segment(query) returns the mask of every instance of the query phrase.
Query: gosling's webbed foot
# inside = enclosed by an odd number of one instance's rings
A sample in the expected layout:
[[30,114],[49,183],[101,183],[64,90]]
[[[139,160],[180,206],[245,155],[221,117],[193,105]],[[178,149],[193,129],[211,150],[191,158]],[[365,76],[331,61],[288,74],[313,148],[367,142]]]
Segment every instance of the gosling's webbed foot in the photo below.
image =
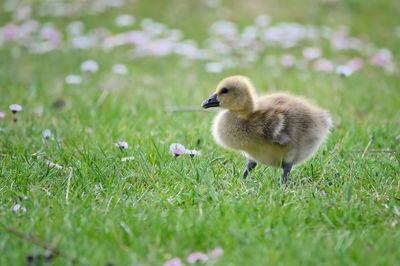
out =
[[290,172],[292,168],[293,163],[282,163],[283,172],[282,181],[281,179],[282,184],[287,184]]
[[249,172],[253,170],[256,167],[257,163],[255,161],[251,160],[249,160],[247,164],[247,166],[243,174],[243,177],[245,180]]

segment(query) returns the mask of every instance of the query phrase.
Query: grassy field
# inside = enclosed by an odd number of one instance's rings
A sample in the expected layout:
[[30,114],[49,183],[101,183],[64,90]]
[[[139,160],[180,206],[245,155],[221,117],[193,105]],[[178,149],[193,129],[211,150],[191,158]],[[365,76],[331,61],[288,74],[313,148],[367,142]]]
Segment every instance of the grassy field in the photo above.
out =
[[[187,257],[198,250],[208,255],[207,265],[397,265],[400,260],[400,154],[400,81],[399,77],[400,47],[400,2],[395,0],[287,1],[270,0],[238,1],[126,1],[124,6],[108,7],[105,1],[65,1],[68,5],[56,8],[48,1],[3,1],[0,7],[0,111],[6,116],[0,119],[0,265],[24,265],[31,258],[34,264],[45,264],[43,257],[51,252],[15,234],[13,230],[43,242],[63,253],[51,259],[50,265],[73,265],[72,257],[87,265],[161,265],[174,258],[180,258],[183,264],[188,265]],[[240,155],[217,146],[209,133],[214,112],[165,112],[166,108],[199,107],[202,101],[211,94],[221,79],[234,74],[246,75],[252,79],[259,93],[287,91],[304,96],[331,112],[334,123],[332,133],[313,159],[295,168],[288,187],[279,185],[281,170],[258,166],[244,183],[241,175],[247,161]],[[267,45],[253,55],[249,46],[237,47],[237,41],[208,54],[208,58],[196,59],[170,52],[164,42],[155,48],[161,55],[148,55],[134,44],[119,45],[114,36],[132,30],[142,31],[147,17],[162,24],[150,24],[149,30],[179,29],[168,34],[182,36],[176,39],[189,40],[206,50],[219,41],[209,28],[218,20],[230,20],[241,32],[261,14],[268,14],[272,21],[264,29],[286,22],[313,25],[321,31],[334,32],[341,25],[347,26],[349,34],[362,44],[353,49],[332,49],[330,37],[295,40],[295,45]],[[333,66],[333,71],[319,71],[314,59],[306,61],[303,54],[305,47],[318,47]],[[354,57],[363,58],[363,67],[347,77],[336,73],[335,68]],[[99,44],[86,49],[77,49],[71,44],[73,35],[88,36],[91,31]],[[175,157],[169,153],[171,143],[179,143],[202,153],[193,157],[186,155]],[[37,20],[39,30],[32,30],[32,37],[26,38],[15,34],[14,24],[21,31],[21,25],[31,19]],[[135,22],[123,27],[114,21],[121,14],[133,14]],[[81,71],[81,63],[89,59],[97,61],[99,71]],[[294,66],[283,66],[280,60],[284,53],[297,58]],[[17,122],[13,122],[9,108],[10,104],[20,104],[24,109],[16,114]],[[391,52],[382,63],[370,63],[375,54]],[[126,68],[118,74],[112,71],[113,64],[124,64]],[[67,84],[67,75],[79,75],[77,84]],[[84,26],[80,33],[70,33],[73,21],[80,21],[74,29]],[[114,145],[119,141],[126,141],[130,147],[122,150]],[[223,255],[213,257],[211,253],[217,247],[223,248]],[[218,69],[210,70],[205,66],[215,61]],[[45,129],[50,129],[51,136],[43,137]],[[231,28],[225,25],[221,30],[225,34]],[[131,155],[135,159],[128,161],[120,160]],[[222,70],[217,63],[225,62]]]

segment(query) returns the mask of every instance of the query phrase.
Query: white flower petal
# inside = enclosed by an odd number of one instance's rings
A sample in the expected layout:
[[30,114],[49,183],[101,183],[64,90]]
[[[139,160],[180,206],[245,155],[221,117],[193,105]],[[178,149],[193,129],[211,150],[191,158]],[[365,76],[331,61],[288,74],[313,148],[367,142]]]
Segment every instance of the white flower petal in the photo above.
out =
[[116,146],[123,149],[128,149],[129,146],[127,142],[122,141],[118,141],[115,145]]
[[85,60],[81,65],[81,70],[86,72],[90,72],[94,73],[98,71],[99,67],[97,62],[93,60]]
[[132,156],[128,157],[125,157],[121,158],[121,160],[122,162],[127,161],[135,160],[134,159],[134,157]]
[[347,77],[351,75],[352,74],[352,70],[348,66],[344,65],[340,65],[336,67],[336,73],[343,76]]
[[114,66],[113,64],[112,71],[116,74],[123,75],[127,74],[128,70],[126,66],[123,64],[115,64]]
[[221,63],[217,62],[210,62],[205,65],[205,69],[207,72],[214,73],[218,73],[222,71],[223,69],[223,65]]
[[43,131],[42,134],[43,139],[51,138],[52,136],[52,134],[50,130],[48,129],[47,129]]
[[23,108],[19,105],[17,104],[11,104],[9,107],[9,109],[13,112],[17,112],[22,111]]
[[65,78],[65,82],[68,84],[80,84],[82,82],[82,78],[80,76],[76,75],[69,75]]
[[20,212],[24,213],[26,212],[26,208],[20,204],[15,204],[12,209],[13,211],[17,213]]
[[130,26],[134,24],[135,20],[134,16],[127,14],[122,14],[124,15],[119,15],[115,20],[115,24],[120,27],[125,27]]

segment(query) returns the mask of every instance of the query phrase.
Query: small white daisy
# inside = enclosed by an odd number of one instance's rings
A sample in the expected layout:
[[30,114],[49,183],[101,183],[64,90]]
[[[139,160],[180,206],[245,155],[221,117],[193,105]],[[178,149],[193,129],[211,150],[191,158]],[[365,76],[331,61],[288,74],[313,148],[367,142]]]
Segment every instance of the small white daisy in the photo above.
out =
[[115,24],[119,27],[125,27],[130,26],[134,24],[135,20],[134,16],[127,14],[122,14],[124,15],[119,15],[115,20]]
[[186,149],[185,148],[182,144],[175,143],[170,145],[170,153],[173,155],[178,156],[184,153],[185,153]]
[[200,151],[192,150],[185,150],[185,152],[184,153],[192,156],[197,155],[201,155],[201,152]]
[[14,114],[20,111],[22,111],[23,108],[19,105],[17,104],[13,104],[9,106],[9,108]]
[[345,65],[340,65],[336,67],[336,73],[343,76],[348,77],[352,74],[352,72],[351,68]]
[[81,67],[80,65],[82,71],[87,72],[89,72],[94,73],[98,71],[99,67],[97,62],[93,60],[87,60],[83,62],[82,61]]
[[210,62],[205,65],[205,70],[210,73],[218,73],[222,72],[223,68],[224,68],[222,64],[218,62]]
[[20,204],[15,204],[12,208],[13,211],[17,213],[24,213],[26,212],[26,208]]
[[126,66],[123,64],[115,64],[114,66],[113,64],[112,71],[116,74],[123,75],[127,74],[128,70]]
[[65,82],[68,84],[77,85],[75,84],[80,84],[82,82],[82,78],[80,76],[76,75],[69,75],[65,78]]
[[47,165],[51,168],[53,168],[62,169],[63,167],[57,164],[53,164],[55,163],[49,161],[48,159],[45,163],[47,164],[45,165]]
[[321,49],[317,47],[307,47],[305,49],[304,47],[302,54],[303,56],[307,61],[311,61],[317,58],[321,57],[322,53]]
[[50,130],[48,129],[47,129],[43,131],[42,134],[43,139],[51,138],[52,136],[52,134]]
[[127,142],[122,142],[124,141],[120,142],[122,141],[117,141],[119,142],[115,144],[115,146],[120,148],[121,149],[128,149],[129,146]]
[[121,162],[128,161],[134,160],[134,157],[132,156],[128,157],[124,157],[120,160],[123,161]]
[[187,262],[190,264],[194,264],[198,262],[205,263],[209,260],[208,256],[202,252],[194,252],[196,253],[189,254],[187,258]]

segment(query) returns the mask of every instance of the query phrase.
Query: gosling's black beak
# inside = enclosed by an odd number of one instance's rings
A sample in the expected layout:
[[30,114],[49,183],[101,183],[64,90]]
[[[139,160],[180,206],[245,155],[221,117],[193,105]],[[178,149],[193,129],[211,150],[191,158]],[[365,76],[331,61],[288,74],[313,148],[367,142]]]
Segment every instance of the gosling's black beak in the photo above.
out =
[[212,95],[206,100],[202,103],[202,107],[206,109],[207,108],[213,107],[217,107],[221,104],[220,103],[217,99],[217,94],[214,94]]

